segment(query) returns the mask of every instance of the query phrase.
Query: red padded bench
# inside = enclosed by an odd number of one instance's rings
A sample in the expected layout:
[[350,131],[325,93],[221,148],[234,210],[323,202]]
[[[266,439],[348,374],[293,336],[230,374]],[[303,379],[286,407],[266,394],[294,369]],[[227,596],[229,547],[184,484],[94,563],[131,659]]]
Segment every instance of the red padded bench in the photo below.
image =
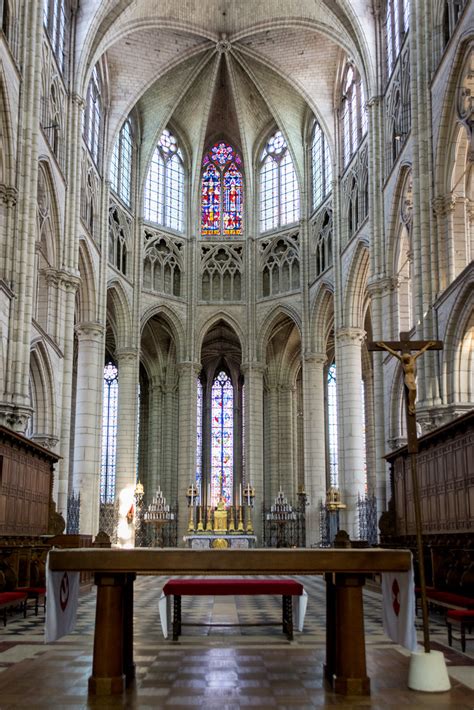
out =
[[[467,596],[447,591],[439,590],[428,586],[426,589],[427,597],[427,601],[433,605],[455,610],[474,610],[474,598]],[[418,611],[418,602],[421,597],[421,588],[417,587],[415,588],[416,602],[416,614]]]
[[[203,624],[183,623],[181,617],[181,599],[183,595],[194,596],[282,595],[282,627],[289,640],[293,640],[293,618],[292,597],[305,595],[303,584],[293,580],[245,579],[219,578],[221,579],[171,579],[163,586],[163,594],[167,597],[173,594],[173,640],[177,640],[181,632],[182,626],[232,626],[236,624]],[[264,623],[238,624],[240,626],[254,626],[275,625],[275,623],[268,622]]]
[[46,587],[18,587],[16,591],[26,593],[27,597],[27,600],[33,599],[35,602],[35,616],[38,616],[39,602],[40,598],[44,599],[43,600],[43,609],[45,612],[46,606]]
[[466,628],[470,634],[474,624],[474,610],[451,610],[447,612],[446,622],[448,629],[448,641],[450,648],[452,645],[452,626],[459,627],[461,635],[461,647],[463,652],[465,652],[466,646]]
[[6,626],[7,620],[7,611],[16,607],[20,606],[23,612],[24,617],[26,617],[26,609],[27,595],[23,592],[14,591],[12,592],[0,592],[0,610],[3,610],[3,618],[4,626]]

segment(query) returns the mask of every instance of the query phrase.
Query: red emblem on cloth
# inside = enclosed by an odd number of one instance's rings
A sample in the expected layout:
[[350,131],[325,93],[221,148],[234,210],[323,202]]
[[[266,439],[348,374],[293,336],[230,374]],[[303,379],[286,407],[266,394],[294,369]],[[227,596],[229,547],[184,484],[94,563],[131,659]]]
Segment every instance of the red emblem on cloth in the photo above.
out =
[[64,613],[67,606],[69,599],[69,581],[68,576],[66,571],[62,578],[60,586],[60,600],[59,598],[61,608]]
[[392,585],[392,592],[393,598],[392,605],[395,615],[398,617],[400,611],[400,607],[399,596],[400,590],[398,582],[396,578],[395,578]]

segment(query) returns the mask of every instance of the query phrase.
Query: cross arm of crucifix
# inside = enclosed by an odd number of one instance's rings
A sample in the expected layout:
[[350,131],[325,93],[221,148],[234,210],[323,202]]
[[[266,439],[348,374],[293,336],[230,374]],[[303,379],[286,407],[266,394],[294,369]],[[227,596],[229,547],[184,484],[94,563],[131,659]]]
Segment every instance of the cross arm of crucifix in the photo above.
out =
[[400,359],[400,354],[408,354],[414,351],[417,351],[413,358],[415,359],[427,350],[439,350],[443,349],[443,345],[442,341],[436,340],[429,340],[411,341],[407,333],[401,332],[399,341],[381,341],[367,342],[367,349],[370,351],[380,351],[385,350]]

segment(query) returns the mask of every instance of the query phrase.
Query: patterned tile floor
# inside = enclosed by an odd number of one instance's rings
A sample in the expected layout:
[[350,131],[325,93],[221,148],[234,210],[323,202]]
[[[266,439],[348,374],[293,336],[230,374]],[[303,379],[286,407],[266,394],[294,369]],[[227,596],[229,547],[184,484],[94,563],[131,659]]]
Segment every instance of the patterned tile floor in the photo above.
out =
[[[12,708],[160,708],[171,707],[235,709],[249,707],[280,709],[309,707],[394,708],[454,708],[461,710],[474,708],[474,641],[468,641],[467,653],[461,653],[459,641],[454,640],[452,650],[447,645],[447,631],[442,617],[431,616],[430,627],[433,648],[444,651],[452,685],[449,693],[431,694],[416,693],[406,688],[409,653],[392,643],[383,633],[381,622],[381,597],[374,589],[364,589],[364,599],[368,671],[372,684],[371,698],[346,698],[334,695],[325,685],[322,676],[325,640],[325,587],[320,577],[299,577],[309,596],[304,632],[295,634],[294,642],[288,642],[279,625],[264,627],[185,627],[178,644],[161,636],[157,601],[165,578],[139,577],[135,585],[135,661],[137,665],[137,681],[121,698],[87,698],[87,681],[91,668],[95,606],[95,590],[80,598],[76,632],[50,645],[43,645],[44,615],[35,616],[31,610],[25,620],[19,615],[9,618],[6,628],[0,630],[0,710]],[[202,597],[195,599],[183,597],[183,620],[199,622],[235,621],[244,622],[281,620],[281,597]]]

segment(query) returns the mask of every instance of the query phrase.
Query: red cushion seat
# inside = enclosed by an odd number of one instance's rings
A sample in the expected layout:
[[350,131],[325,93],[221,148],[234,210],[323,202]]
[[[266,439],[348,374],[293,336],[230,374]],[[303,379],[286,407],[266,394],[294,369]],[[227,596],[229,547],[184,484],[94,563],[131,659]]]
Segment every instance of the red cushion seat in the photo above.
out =
[[447,617],[454,620],[459,620],[463,619],[468,620],[474,620],[474,609],[472,610],[449,610],[447,613]]
[[290,596],[303,595],[303,585],[293,580],[263,580],[223,578],[221,579],[171,579],[163,586],[163,594],[168,595],[213,595],[217,596],[234,595],[268,595],[272,594]]
[[0,592],[0,605],[8,604],[12,604],[15,602],[19,602],[24,600],[28,597],[25,593],[21,592],[13,591],[15,592]]

